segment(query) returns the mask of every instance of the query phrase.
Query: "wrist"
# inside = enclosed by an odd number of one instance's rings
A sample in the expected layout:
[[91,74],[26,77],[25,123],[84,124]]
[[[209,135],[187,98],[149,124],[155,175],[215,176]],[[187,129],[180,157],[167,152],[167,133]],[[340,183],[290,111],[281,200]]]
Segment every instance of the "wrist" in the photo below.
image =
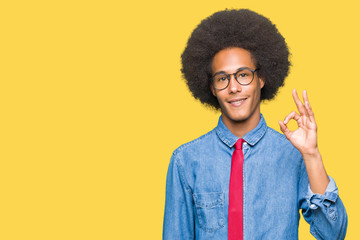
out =
[[316,147],[317,148],[307,150],[302,152],[301,153],[303,157],[304,161],[322,161],[321,155],[318,148]]

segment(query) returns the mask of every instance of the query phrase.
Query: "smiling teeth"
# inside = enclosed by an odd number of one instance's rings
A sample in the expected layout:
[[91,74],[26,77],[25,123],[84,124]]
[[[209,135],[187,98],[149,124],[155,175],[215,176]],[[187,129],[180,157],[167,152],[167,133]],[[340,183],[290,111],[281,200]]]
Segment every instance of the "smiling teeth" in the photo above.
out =
[[232,102],[233,103],[238,103],[243,101],[245,100],[241,100]]

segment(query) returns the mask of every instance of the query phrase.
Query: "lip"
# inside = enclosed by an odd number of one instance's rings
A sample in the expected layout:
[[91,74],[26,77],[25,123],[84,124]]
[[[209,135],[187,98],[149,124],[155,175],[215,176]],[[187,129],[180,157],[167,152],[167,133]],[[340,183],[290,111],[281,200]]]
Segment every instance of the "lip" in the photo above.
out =
[[247,99],[248,98],[235,98],[228,101],[228,102],[231,106],[238,107],[244,104]]

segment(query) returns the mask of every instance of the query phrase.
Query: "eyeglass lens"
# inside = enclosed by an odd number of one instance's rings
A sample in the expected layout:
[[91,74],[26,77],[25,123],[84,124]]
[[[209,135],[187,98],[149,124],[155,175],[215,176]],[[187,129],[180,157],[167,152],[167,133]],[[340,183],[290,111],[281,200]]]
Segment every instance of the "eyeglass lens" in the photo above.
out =
[[[242,69],[235,73],[236,78],[238,82],[242,85],[246,85],[250,83],[253,80],[254,74],[250,69]],[[219,89],[223,89],[227,87],[229,83],[229,80],[232,74],[218,74],[213,77],[213,81],[215,88]]]

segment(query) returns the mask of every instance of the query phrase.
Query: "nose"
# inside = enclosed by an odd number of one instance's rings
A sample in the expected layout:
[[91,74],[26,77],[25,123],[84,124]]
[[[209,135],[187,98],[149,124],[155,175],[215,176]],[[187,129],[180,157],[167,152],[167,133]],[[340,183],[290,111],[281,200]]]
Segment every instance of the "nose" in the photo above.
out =
[[241,91],[242,86],[239,84],[235,78],[235,75],[233,74],[231,74],[230,77],[228,89],[229,89],[229,92],[235,92],[233,93],[240,91]]

